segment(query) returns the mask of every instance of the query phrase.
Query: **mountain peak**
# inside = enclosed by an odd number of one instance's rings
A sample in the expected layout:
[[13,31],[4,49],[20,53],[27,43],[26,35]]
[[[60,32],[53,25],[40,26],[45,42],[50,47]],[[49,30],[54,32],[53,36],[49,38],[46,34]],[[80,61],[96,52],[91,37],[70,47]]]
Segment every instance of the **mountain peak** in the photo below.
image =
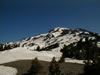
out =
[[64,30],[71,30],[69,28],[61,27],[57,27],[53,29],[48,32],[60,32]]
[[53,29],[57,30],[69,30],[69,28],[63,27],[57,27]]
[[77,28],[76,30],[80,31],[84,31],[87,32],[85,31],[90,32],[88,30],[80,28]]

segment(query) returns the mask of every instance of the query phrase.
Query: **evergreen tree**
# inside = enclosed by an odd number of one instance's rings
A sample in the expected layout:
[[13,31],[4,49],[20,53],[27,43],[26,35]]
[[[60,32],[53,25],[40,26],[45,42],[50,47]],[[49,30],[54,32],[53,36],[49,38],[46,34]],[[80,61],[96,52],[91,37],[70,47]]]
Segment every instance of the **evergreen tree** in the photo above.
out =
[[61,63],[65,62],[65,60],[63,54],[60,58],[59,63]]
[[64,53],[62,53],[62,56],[60,58],[59,63],[61,63],[65,62],[64,55]]
[[37,50],[37,51],[41,51],[40,47],[38,45]]
[[0,51],[3,51],[3,44],[0,44]]
[[50,64],[49,69],[49,75],[61,75],[61,73],[60,69],[59,64],[55,59],[55,58],[54,56]]
[[54,56],[50,64],[49,69],[49,75],[55,75],[55,64],[57,63],[55,59],[55,58]]
[[36,58],[32,61],[32,65],[30,69],[29,70],[27,75],[37,75],[40,71],[42,69],[42,65],[40,64],[38,59]]

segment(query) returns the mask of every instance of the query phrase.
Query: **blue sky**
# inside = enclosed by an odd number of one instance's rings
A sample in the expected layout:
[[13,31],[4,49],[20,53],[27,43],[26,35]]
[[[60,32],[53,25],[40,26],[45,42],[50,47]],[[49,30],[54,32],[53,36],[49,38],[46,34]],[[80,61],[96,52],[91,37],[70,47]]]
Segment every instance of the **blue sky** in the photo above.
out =
[[16,41],[22,39],[22,38],[36,35],[47,32],[53,28],[58,27],[66,27],[74,29],[75,28],[82,28],[95,32],[100,33],[100,0],[0,0],[0,34],[0,43],[12,41]]

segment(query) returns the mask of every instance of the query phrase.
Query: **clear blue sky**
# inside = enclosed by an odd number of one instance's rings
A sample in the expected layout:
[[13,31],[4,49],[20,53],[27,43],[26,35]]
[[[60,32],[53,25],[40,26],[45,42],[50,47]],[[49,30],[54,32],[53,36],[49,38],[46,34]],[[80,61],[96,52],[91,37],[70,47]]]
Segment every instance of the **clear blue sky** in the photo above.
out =
[[44,33],[52,29],[52,28],[59,27],[68,27],[73,29],[76,28],[82,28],[95,32],[100,33],[100,0],[0,0],[0,43],[6,42],[19,40],[25,37],[27,37],[35,35],[42,33]]

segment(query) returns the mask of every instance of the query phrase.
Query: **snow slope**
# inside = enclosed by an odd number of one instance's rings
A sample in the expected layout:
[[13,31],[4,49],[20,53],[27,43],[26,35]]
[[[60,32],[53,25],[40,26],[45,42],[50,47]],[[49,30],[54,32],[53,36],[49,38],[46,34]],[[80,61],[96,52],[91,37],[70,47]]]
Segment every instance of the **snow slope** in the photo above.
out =
[[38,57],[39,60],[51,61],[52,58],[55,57],[58,59],[61,57],[61,52],[45,51],[40,51],[42,52],[35,51],[31,51],[25,48],[21,47],[17,48],[15,48],[11,50],[1,52],[0,55],[0,64],[13,61],[27,59],[35,59],[33,58]]
[[59,43],[59,47],[50,49],[51,50],[53,50],[60,51],[60,50],[64,45],[68,45],[74,42],[77,42],[82,38],[88,37],[90,39],[96,39],[96,36],[93,35],[98,35],[99,37],[99,34],[94,33],[86,31],[86,30],[81,29],[77,29],[73,30],[68,28],[60,27],[56,27],[58,28],[53,28],[55,29],[51,30],[47,33],[42,34],[35,36],[23,39],[23,40],[16,42],[19,43],[21,47],[24,47],[29,49],[30,50],[36,50],[38,46],[39,47],[41,48],[39,49],[45,48],[49,46],[57,43],[58,45]]
[[[28,59],[34,59],[36,56],[39,60],[50,61],[52,61],[50,60],[54,57],[56,57],[57,60],[59,60],[62,54],[61,52],[51,51],[40,51],[42,52],[35,51],[31,51],[25,48],[21,47],[17,48],[15,48],[11,50],[1,52],[0,55],[0,64],[14,61]],[[82,64],[84,63],[80,60],[75,60],[67,58],[66,61],[67,62],[78,63]]]
[[17,74],[17,70],[15,68],[3,66],[0,66],[0,75],[16,75]]
[[[47,33],[32,37],[28,38],[25,39],[19,42],[21,46],[27,47],[29,49],[33,50],[37,48],[39,45],[40,48],[44,48],[56,43],[60,44],[59,45],[59,48],[62,47],[62,43],[63,45],[66,44],[67,41],[67,44],[71,44],[70,43],[78,41],[80,38],[79,36],[73,37],[75,35],[71,34],[70,33],[71,30],[67,28],[62,28],[58,27],[56,28],[52,30]],[[63,36],[62,34],[65,30],[65,34]]]

